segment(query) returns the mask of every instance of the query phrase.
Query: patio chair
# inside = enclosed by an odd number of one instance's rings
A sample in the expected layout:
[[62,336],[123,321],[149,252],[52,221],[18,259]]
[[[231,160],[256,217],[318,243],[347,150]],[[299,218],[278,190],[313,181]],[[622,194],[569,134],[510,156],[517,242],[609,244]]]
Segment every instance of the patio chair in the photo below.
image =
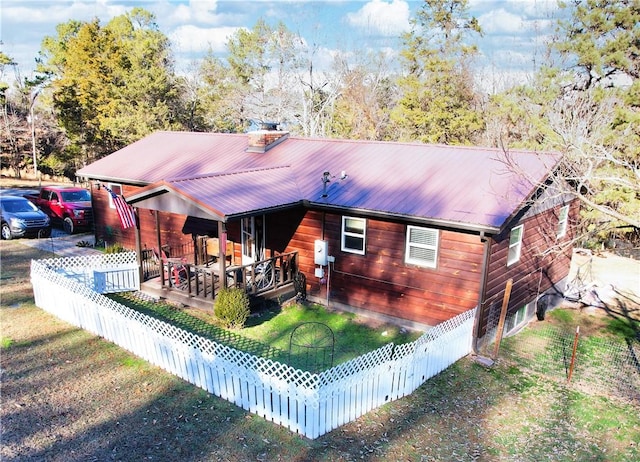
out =
[[160,250],[160,253],[155,247],[153,250],[155,257],[162,261],[164,277],[171,287],[182,289],[186,287],[188,280],[188,271],[185,265],[187,259],[183,258],[169,258],[166,254],[164,250]]

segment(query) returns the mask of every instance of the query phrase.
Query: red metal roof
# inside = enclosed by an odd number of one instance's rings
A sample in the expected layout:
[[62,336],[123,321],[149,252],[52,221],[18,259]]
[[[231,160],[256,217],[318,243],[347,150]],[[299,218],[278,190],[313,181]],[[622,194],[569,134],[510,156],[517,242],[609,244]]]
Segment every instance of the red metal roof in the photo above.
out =
[[[86,178],[145,185],[164,181],[197,203],[229,215],[292,204],[304,200],[316,205],[340,208],[354,212],[358,210],[480,229],[497,230],[524,204],[559,161],[560,154],[513,150],[506,154],[499,149],[403,143],[297,138],[293,136],[264,153],[247,153],[248,135],[180,132],[157,132],[110,155],[80,170],[78,175]],[[332,174],[324,196],[323,171]],[[343,170],[348,176],[343,180],[339,179]]]

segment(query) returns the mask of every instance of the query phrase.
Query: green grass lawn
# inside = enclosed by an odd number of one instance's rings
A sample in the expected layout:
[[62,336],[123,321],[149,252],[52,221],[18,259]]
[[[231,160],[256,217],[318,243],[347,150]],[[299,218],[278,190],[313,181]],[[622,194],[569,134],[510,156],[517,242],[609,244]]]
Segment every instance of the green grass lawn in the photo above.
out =
[[[178,308],[167,303],[142,300],[131,293],[109,295],[113,299],[124,305],[184,329],[228,346],[259,356],[279,361],[300,369],[316,372],[347,361],[392,342],[396,344],[403,344],[417,339],[422,333],[403,329],[396,326],[385,324],[372,327],[358,321],[356,315],[328,310],[319,305],[307,304],[295,304],[283,308],[273,305],[250,316],[244,329],[230,331],[219,326],[213,313],[190,309]],[[294,348],[290,350],[291,336],[295,328],[304,324],[308,324],[293,338]],[[295,344],[307,344],[312,348],[295,348]]]

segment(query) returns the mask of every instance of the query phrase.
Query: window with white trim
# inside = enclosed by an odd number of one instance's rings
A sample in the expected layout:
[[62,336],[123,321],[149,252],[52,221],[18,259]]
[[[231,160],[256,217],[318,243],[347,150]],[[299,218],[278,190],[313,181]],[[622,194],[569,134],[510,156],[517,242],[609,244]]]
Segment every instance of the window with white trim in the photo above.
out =
[[557,238],[561,238],[565,236],[567,231],[568,219],[569,205],[562,206],[559,211],[558,218],[557,234]]
[[405,262],[409,264],[413,264],[425,267],[435,268],[437,264],[438,242],[439,233],[437,229],[426,228],[409,225],[407,227],[405,258]]
[[[118,195],[122,195],[122,188],[120,184],[116,184],[110,183],[109,185],[108,183],[108,187],[114,194]],[[111,209],[115,209],[115,205],[113,202],[113,198],[111,194],[108,194],[109,202],[109,206]]]
[[519,261],[521,253],[522,242],[523,232],[523,225],[519,225],[511,230],[509,241],[509,248],[508,252],[507,267]]
[[366,219],[343,216],[342,221],[341,250],[345,252],[353,253],[361,255],[365,255],[366,227]]
[[507,317],[504,329],[503,333],[507,334],[516,329],[524,323],[527,319],[528,305],[524,305],[517,311],[511,315]]

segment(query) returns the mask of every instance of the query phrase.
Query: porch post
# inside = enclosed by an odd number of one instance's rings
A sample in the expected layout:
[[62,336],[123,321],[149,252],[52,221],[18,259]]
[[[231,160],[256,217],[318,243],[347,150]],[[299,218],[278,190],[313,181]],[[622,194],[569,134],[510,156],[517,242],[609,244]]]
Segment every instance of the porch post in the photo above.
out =
[[136,206],[134,209],[135,220],[136,224],[135,229],[135,241],[137,261],[138,268],[139,274],[139,280],[144,282],[144,277],[143,273],[141,247],[140,222],[138,214],[139,210]]
[[221,288],[227,288],[226,267],[226,243],[227,239],[226,228],[226,223],[218,220],[218,231],[219,253],[218,257],[220,280],[220,284]]
[[156,238],[158,254],[158,258],[160,259],[160,266],[161,286],[164,287],[166,282],[165,280],[164,263],[162,259],[162,249],[160,227],[160,221],[159,214],[158,210],[153,210],[154,214],[155,224]]

